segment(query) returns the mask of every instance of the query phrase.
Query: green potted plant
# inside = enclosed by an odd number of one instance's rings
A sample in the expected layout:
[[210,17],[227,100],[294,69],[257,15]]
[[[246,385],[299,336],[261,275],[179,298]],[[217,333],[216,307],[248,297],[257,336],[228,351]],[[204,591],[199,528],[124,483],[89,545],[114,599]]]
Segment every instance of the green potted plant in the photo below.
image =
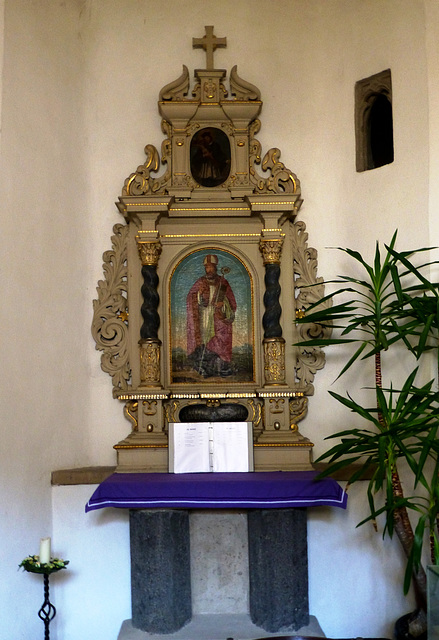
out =
[[[353,261],[362,274],[359,278],[345,275],[325,284],[336,285],[336,290],[310,306],[298,310],[297,322],[310,324],[315,338],[298,344],[303,349],[313,346],[330,347],[350,344],[354,348],[338,377],[368,358],[373,358],[375,377],[369,386],[374,396],[372,406],[365,406],[354,399],[354,392],[350,390],[345,397],[330,390],[331,396],[364,421],[364,427],[348,428],[328,437],[337,441],[315,463],[326,463],[321,475],[330,475],[343,468],[350,470],[348,484],[367,478],[367,493],[370,515],[359,524],[384,518],[384,535],[397,536],[407,559],[404,587],[405,593],[413,583],[418,610],[407,619],[408,633],[416,638],[426,631],[427,590],[426,575],[422,562],[426,529],[429,534],[432,564],[439,564],[438,520],[439,500],[439,450],[437,438],[439,397],[437,380],[420,383],[420,361],[433,351],[438,358],[439,298],[437,285],[425,275],[432,263],[415,264],[428,249],[399,253],[395,248],[397,232],[383,253],[377,243],[373,263],[369,265],[358,251],[341,248]],[[388,359],[397,352],[401,358],[401,349],[411,355],[412,367],[404,383],[395,388],[392,382],[392,368],[386,368]],[[401,463],[409,470],[412,480],[404,492],[400,477]],[[333,331],[328,337],[329,326]]]

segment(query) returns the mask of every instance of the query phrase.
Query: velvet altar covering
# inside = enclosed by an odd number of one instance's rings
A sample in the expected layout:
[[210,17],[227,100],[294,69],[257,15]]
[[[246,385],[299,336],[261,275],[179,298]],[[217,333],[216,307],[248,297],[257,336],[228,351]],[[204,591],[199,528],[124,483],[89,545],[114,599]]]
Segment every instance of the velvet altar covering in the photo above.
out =
[[328,478],[316,480],[317,471],[277,471],[273,472],[212,473],[187,473],[183,474],[161,473],[114,473],[97,487],[85,508],[86,512],[107,507],[142,509],[160,508],[251,509],[327,506],[346,508],[347,502],[347,495],[334,479]]

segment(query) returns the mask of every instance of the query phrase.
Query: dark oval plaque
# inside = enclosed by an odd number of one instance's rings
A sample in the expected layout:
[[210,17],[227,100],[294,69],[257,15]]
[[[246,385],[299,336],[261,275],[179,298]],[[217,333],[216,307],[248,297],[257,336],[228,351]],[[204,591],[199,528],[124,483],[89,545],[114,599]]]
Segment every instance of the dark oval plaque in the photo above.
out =
[[248,417],[248,410],[245,406],[238,404],[227,403],[216,407],[211,407],[203,404],[199,404],[183,407],[179,413],[179,418],[181,422],[239,422],[246,421]]
[[205,187],[213,187],[218,186],[225,182],[230,174],[231,160],[231,151],[229,139],[223,131],[214,127],[206,127],[196,132],[191,141],[190,150],[190,163],[192,176],[197,183]]

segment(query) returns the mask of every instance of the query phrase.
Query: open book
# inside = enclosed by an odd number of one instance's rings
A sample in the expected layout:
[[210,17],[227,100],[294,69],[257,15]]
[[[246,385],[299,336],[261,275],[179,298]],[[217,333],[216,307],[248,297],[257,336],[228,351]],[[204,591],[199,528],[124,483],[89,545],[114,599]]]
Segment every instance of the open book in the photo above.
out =
[[244,472],[253,471],[253,449],[252,422],[209,422],[207,423],[169,423],[169,472],[178,473],[221,472]]

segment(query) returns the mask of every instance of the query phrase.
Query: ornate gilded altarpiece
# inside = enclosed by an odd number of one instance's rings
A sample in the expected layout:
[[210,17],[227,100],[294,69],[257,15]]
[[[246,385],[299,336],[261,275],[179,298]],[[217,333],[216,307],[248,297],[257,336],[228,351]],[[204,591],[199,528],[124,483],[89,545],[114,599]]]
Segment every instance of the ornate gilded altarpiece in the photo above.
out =
[[312,444],[297,427],[306,414],[316,371],[324,366],[324,354],[317,348],[299,348],[292,345],[306,339],[311,327],[295,324],[296,315],[323,296],[323,285],[317,275],[317,252],[308,246],[305,224],[296,218],[302,202],[300,181],[281,161],[278,147],[263,153],[256,136],[260,128],[261,97],[259,88],[240,78],[235,65],[230,72],[213,67],[214,49],[226,45],[226,38],[217,38],[209,26],[204,36],[192,42],[206,51],[206,69],[196,69],[193,85],[186,65],[180,77],[161,89],[158,105],[164,137],[160,154],[150,143],[145,147],[146,161],[126,178],[117,206],[124,221],[113,226],[112,249],[104,254],[104,279],[98,282],[92,329],[97,349],[102,351],[101,368],[112,377],[114,397],[122,403],[132,431],[116,447],[119,471],[168,471],[168,423],[175,422],[248,420],[253,423],[255,470],[310,469]]

